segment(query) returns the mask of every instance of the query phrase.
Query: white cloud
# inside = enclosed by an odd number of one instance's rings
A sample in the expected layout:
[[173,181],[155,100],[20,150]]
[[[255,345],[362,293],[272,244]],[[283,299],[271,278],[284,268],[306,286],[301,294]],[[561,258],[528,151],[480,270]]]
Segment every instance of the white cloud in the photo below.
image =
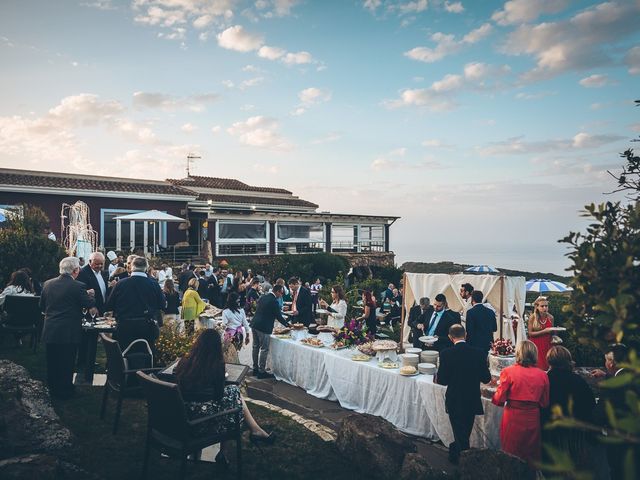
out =
[[242,90],[260,85],[264,80],[264,77],[253,77],[255,78],[248,79],[241,82],[239,88]]
[[133,95],[133,105],[137,108],[158,108],[167,111],[172,111],[184,109],[195,112],[200,112],[205,110],[208,105],[216,101],[219,97],[217,94],[209,93],[193,95],[185,97],[179,97],[167,94],[156,92],[135,92]]
[[329,101],[331,99],[332,93],[328,90],[315,87],[309,87],[299,92],[298,97],[301,103],[290,114],[296,116],[304,114],[308,108],[315,105]]
[[579,83],[582,86],[586,88],[596,88],[603,87],[609,85],[615,84],[607,75],[601,74],[594,74],[580,80]]
[[505,3],[503,9],[495,12],[491,18],[500,25],[509,25],[525,23],[533,21],[545,14],[552,14],[561,12],[570,4],[570,0],[538,0],[534,1],[528,0],[510,0]]
[[280,151],[287,151],[292,149],[292,145],[278,133],[279,125],[275,119],[263,116],[255,116],[247,119],[246,121],[233,123],[226,131],[231,135],[237,137],[241,143],[258,148]]
[[363,4],[364,8],[365,8],[373,12],[378,9],[381,5],[382,4],[381,0],[365,0]]
[[445,3],[444,7],[447,12],[452,13],[461,13],[465,10],[461,2],[453,2],[445,1]]
[[526,141],[521,137],[510,138],[504,141],[491,143],[486,146],[475,148],[479,153],[484,156],[536,154],[572,150],[591,149],[595,149],[605,145],[617,142],[627,138],[622,136],[609,134],[589,134],[584,132],[580,132],[570,139],[558,139],[538,141]]
[[113,5],[112,0],[94,0],[96,1],[84,2],[80,3],[80,6],[99,9],[100,10],[114,10],[117,8]]
[[322,144],[331,143],[339,140],[343,137],[342,136],[339,132],[329,132],[329,133],[322,137],[315,139],[310,142],[313,145],[318,145]]
[[309,64],[314,62],[312,55],[308,52],[304,51],[299,52],[293,53],[290,52],[286,54],[282,60],[284,64],[290,65]]
[[293,7],[299,4],[299,0],[259,0],[255,2],[255,7],[263,12],[262,14],[265,18],[282,17],[289,16]]
[[206,14],[201,16],[197,18],[193,21],[193,26],[197,29],[202,29],[206,28],[212,24],[215,18],[211,15]]
[[542,91],[540,92],[531,93],[527,92],[520,92],[516,94],[515,98],[519,100],[535,100],[543,98],[547,96],[557,95],[557,92],[553,91]]
[[214,135],[216,135],[220,133],[222,129],[223,128],[219,125],[218,125],[211,127],[211,133]]
[[406,89],[401,91],[399,99],[387,100],[382,103],[389,108],[396,108],[410,106],[423,107],[432,111],[444,111],[451,110],[456,107],[454,95],[464,89],[487,90],[496,88],[499,84],[499,79],[510,72],[510,68],[506,66],[499,67],[478,62],[474,62],[465,65],[462,74],[447,74],[440,80],[434,81],[429,87],[420,89]]
[[181,132],[189,134],[195,132],[198,128],[198,127],[191,123],[186,123],[181,126]]
[[585,9],[567,20],[541,23],[536,25],[522,25],[507,35],[503,48],[505,53],[519,56],[525,54],[535,57],[537,65],[522,76],[524,81],[535,81],[555,76],[568,71],[579,71],[613,63],[612,54],[616,53],[617,44],[625,38],[637,32],[637,19],[640,12],[640,4],[633,2],[607,2]]
[[455,36],[451,34],[445,34],[441,32],[437,32],[431,35],[431,40],[436,43],[436,47],[416,47],[404,53],[404,55],[411,59],[428,63],[433,63],[447,56],[462,50],[465,46],[477,43],[491,33],[492,29],[490,24],[486,23],[464,35],[461,40],[456,40]]
[[311,64],[318,63],[309,52],[304,51],[296,52],[288,52],[284,49],[277,47],[263,45],[258,51],[258,56],[273,61],[278,60],[285,64],[290,66],[294,65]]
[[428,7],[428,0],[414,0],[404,3],[400,3],[396,5],[390,5],[389,8],[391,10],[397,10],[400,15],[412,14],[419,13],[425,11]]
[[248,32],[241,25],[236,25],[227,28],[222,32],[217,35],[218,45],[226,49],[243,52],[247,52],[260,49],[264,41],[262,36]]
[[625,56],[625,63],[629,68],[628,70],[630,74],[635,75],[640,75],[640,46],[635,46],[629,50]]
[[445,143],[438,139],[428,139],[421,142],[422,146],[430,148],[449,148],[452,146],[450,145]]
[[285,50],[278,47],[262,46],[258,51],[258,56],[270,60],[276,60],[280,58],[286,54]]

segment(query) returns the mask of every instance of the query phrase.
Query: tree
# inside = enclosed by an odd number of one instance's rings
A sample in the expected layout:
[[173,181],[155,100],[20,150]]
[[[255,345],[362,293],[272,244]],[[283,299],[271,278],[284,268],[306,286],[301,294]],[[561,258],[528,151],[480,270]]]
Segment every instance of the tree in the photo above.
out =
[[47,238],[45,231],[49,226],[49,221],[45,213],[38,207],[27,205],[23,205],[12,210],[0,231],[0,278],[0,285],[5,286],[13,272],[24,267],[31,269],[33,277],[41,282],[58,274],[58,262],[67,255],[60,244]]

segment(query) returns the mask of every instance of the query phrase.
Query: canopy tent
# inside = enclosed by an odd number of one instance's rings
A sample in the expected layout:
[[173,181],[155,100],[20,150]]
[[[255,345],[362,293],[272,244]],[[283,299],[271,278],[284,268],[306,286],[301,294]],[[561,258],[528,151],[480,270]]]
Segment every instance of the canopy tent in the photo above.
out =
[[553,281],[545,279],[533,279],[526,282],[526,287],[527,291],[543,293],[552,292],[558,292],[562,293],[572,291],[572,288],[561,282]]
[[[432,302],[437,294],[442,293],[446,296],[450,310],[461,312],[465,305],[459,293],[460,287],[463,283],[470,283],[474,288],[483,292],[485,301],[491,303],[499,316],[501,303],[508,323],[503,324],[503,337],[515,341],[509,313],[515,311],[522,319],[524,314],[526,290],[524,277],[509,277],[502,275],[455,274],[435,274],[405,273],[404,292],[403,298],[404,306],[403,342],[407,341],[410,330],[407,325],[409,309],[423,297],[429,297]],[[521,340],[526,338],[523,320],[520,320],[517,327],[517,339]],[[500,324],[498,324],[498,330],[493,337],[497,339],[500,335]]]
[[[118,224],[117,231],[121,231],[119,225],[121,221],[140,222],[151,222],[153,225],[153,253],[155,256],[156,250],[156,229],[155,225],[164,222],[185,222],[188,220],[160,211],[154,209],[154,210],[145,211],[126,215],[118,216],[114,218]],[[146,237],[146,232],[145,235],[145,252],[147,252]],[[146,225],[145,227],[145,233],[146,231]]]

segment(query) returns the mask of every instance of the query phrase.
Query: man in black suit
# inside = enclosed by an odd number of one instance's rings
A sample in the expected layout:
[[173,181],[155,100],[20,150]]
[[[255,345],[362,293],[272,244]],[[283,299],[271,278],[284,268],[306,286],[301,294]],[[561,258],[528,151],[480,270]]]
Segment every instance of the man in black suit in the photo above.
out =
[[434,350],[441,351],[453,345],[448,336],[449,329],[452,325],[461,323],[460,314],[449,309],[448,308],[447,300],[445,295],[441,293],[435,296],[434,306],[434,310],[425,329],[425,335],[438,337],[437,341],[432,345],[428,347]]
[[284,285],[275,285],[271,291],[259,298],[256,307],[256,311],[251,322],[253,342],[252,352],[253,364],[253,374],[259,378],[273,378],[273,374],[268,373],[265,371],[270,342],[270,336],[273,330],[275,319],[284,325],[288,326],[289,322],[283,317],[278,299],[282,297],[284,292]]
[[105,256],[100,252],[94,252],[90,255],[88,265],[82,267],[78,275],[77,280],[85,284],[88,291],[89,295],[94,296],[95,301],[95,305],[100,315],[104,314],[105,308],[104,308],[110,292],[110,288],[109,277],[107,271],[103,270],[105,262]]
[[484,352],[468,345],[465,341],[465,328],[458,323],[450,327],[448,335],[454,346],[444,350],[440,354],[440,363],[436,378],[438,384],[447,386],[445,401],[446,410],[449,416],[455,442],[449,445],[449,460],[453,463],[457,463],[461,451],[469,449],[469,440],[475,419],[475,415],[483,415],[483,410],[480,391],[480,383],[490,383],[491,377]]
[[428,324],[433,314],[434,309],[430,304],[430,300],[427,296],[419,299],[419,304],[412,307],[409,312],[408,325],[411,327],[413,347],[418,348],[422,348],[423,346],[419,339],[421,336],[426,335],[424,331]]
[[291,321],[302,323],[308,327],[314,320],[312,309],[312,297],[309,289],[301,285],[299,279],[296,277],[291,277],[288,282],[292,297],[291,316]]
[[118,341],[122,350],[126,349],[133,340],[141,338],[146,339],[152,348],[159,334],[158,327],[154,320],[159,312],[165,305],[165,298],[156,280],[148,277],[146,273],[149,266],[145,257],[135,257],[131,263],[131,276],[116,283],[107,302],[106,308],[113,311],[117,321],[117,330],[114,336]]
[[492,342],[494,337],[493,333],[497,331],[497,324],[495,312],[482,304],[483,296],[483,292],[478,290],[474,290],[471,295],[472,307],[467,311],[466,318],[467,342],[470,346],[477,348],[488,354]]
[[219,282],[220,270],[219,266],[213,269],[212,274],[208,278],[208,297],[211,304],[221,308],[223,306],[221,303],[221,294],[220,292],[221,288]]
[[40,299],[40,306],[45,315],[42,339],[46,346],[47,374],[47,380],[51,395],[58,398],[70,398],[74,394],[73,373],[77,347],[82,335],[82,309],[87,308],[96,313],[94,298],[90,297],[84,284],[76,280],[80,271],[79,260],[74,257],[67,257],[62,260],[59,265],[60,276],[45,282]]

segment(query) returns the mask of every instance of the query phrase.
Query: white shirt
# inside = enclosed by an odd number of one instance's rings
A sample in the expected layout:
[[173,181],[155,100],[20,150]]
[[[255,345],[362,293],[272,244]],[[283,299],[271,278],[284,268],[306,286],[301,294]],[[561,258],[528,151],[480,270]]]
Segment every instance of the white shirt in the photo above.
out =
[[335,313],[329,313],[328,318],[327,324],[332,327],[341,328],[343,327],[345,318],[347,313],[347,304],[345,300],[340,300],[336,303],[333,303],[330,305],[331,309],[335,310]]
[[0,306],[4,304],[6,296],[12,295],[29,296],[34,296],[34,293],[28,292],[24,290],[20,287],[15,285],[8,285],[0,294]]
[[156,273],[158,282],[161,288],[164,288],[164,285],[167,277],[165,271],[161,270],[158,270]]
[[112,276],[114,271],[116,270],[117,266],[117,264],[110,263],[108,267],[108,272],[110,277]]
[[222,313],[222,320],[226,330],[232,330],[242,326],[245,328],[245,332],[248,332],[250,327],[246,318],[246,314],[244,308],[238,308],[240,309],[236,312],[229,309],[224,309]]
[[211,265],[210,267],[204,270],[205,276],[207,278],[209,278],[213,273],[213,268]]
[[96,272],[95,270],[91,269],[91,270],[94,274],[99,285],[103,300],[106,301],[106,292],[107,288],[103,278],[100,271]]

